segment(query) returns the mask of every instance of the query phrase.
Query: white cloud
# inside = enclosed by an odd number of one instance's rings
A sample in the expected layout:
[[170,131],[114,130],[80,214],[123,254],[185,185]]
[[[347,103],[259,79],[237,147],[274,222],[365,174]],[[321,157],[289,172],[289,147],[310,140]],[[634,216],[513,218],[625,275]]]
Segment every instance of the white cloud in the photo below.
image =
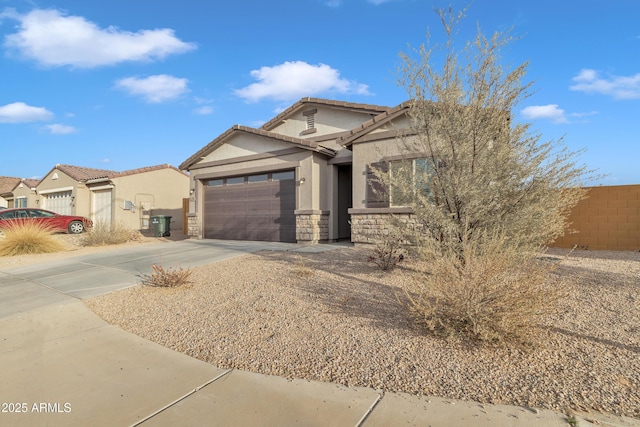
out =
[[126,91],[132,95],[141,96],[149,103],[160,103],[174,99],[190,91],[187,87],[188,80],[184,78],[179,78],[163,74],[161,75],[156,75],[145,78],[128,77],[116,81],[115,86]]
[[30,106],[22,102],[17,102],[9,104],[0,107],[0,123],[20,123],[51,120],[53,117],[53,113],[42,107],[36,107]]
[[75,127],[63,125],[61,124],[51,124],[44,127],[52,134],[56,134],[60,135],[65,134],[71,134],[77,132],[77,130]]
[[213,108],[210,106],[203,106],[193,110],[194,113],[198,115],[209,115],[213,113]]
[[194,44],[184,42],[175,37],[173,29],[140,30],[136,32],[124,31],[112,26],[102,28],[80,16],[67,16],[56,9],[35,9],[23,16],[7,8],[0,16],[17,20],[20,24],[17,32],[5,36],[4,46],[17,52],[25,58],[32,59],[46,66],[63,66],[67,65],[83,68],[89,68],[116,64],[128,61],[150,61],[164,58],[169,55],[183,53],[196,48]]
[[339,71],[324,64],[312,65],[302,61],[286,62],[272,67],[263,67],[258,70],[251,71],[251,76],[259,81],[234,92],[238,95],[251,103],[267,98],[282,101],[288,101],[306,96],[311,96],[326,92],[349,93],[369,95],[368,86],[341,78]]
[[111,163],[111,159],[109,158],[104,158],[98,161],[101,163],[102,163],[106,164]]
[[521,112],[524,118],[528,120],[545,119],[550,120],[555,123],[568,123],[564,110],[559,108],[557,104],[548,104],[550,105],[536,106],[531,106],[524,108]]
[[570,87],[571,90],[589,93],[597,93],[611,96],[615,99],[640,99],[640,73],[629,76],[609,76],[606,78],[600,78],[599,74],[596,70],[588,69],[583,69],[572,80],[576,83]]

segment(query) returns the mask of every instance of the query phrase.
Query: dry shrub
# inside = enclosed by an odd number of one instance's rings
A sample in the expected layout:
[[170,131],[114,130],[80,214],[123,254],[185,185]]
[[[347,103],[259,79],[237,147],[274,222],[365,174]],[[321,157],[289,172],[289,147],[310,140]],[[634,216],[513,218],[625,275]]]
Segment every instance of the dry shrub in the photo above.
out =
[[20,221],[20,222],[11,223],[3,229],[4,238],[0,239],[0,256],[11,256],[57,252],[65,249],[61,243],[54,237],[52,229],[43,224],[35,222]]
[[152,267],[153,272],[148,275],[144,275],[142,283],[145,285],[155,287],[176,287],[191,283],[189,278],[193,272],[193,269],[175,268],[165,268],[157,264],[153,264]]
[[83,242],[85,246],[92,246],[113,245],[122,244],[132,240],[135,240],[138,233],[135,231],[129,229],[123,224],[118,222],[113,224],[103,221],[97,221],[88,231],[84,236],[84,240]]
[[384,234],[376,241],[375,246],[368,258],[368,262],[372,262],[382,271],[388,271],[393,269],[398,263],[404,259],[404,250],[406,243],[404,238],[396,227],[390,227],[387,234]]
[[314,270],[307,265],[303,259],[296,261],[292,270],[291,271],[293,275],[300,279],[308,279],[314,275]]
[[409,308],[419,322],[427,326],[430,330],[448,337],[469,338],[475,341],[500,344],[508,342],[526,344],[533,343],[543,317],[555,311],[558,306],[558,301],[566,295],[559,278],[551,273],[558,266],[558,262],[540,257],[535,253],[523,253],[507,243],[504,238],[498,238],[482,243],[468,243],[464,250],[464,260],[455,251],[430,258],[424,267],[425,270],[406,282],[405,290],[410,304]]

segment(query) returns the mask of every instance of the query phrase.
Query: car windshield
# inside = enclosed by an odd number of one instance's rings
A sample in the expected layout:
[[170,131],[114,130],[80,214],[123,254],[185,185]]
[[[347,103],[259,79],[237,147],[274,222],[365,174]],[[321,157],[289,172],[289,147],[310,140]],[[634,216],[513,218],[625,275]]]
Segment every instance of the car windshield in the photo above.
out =
[[40,210],[31,210],[30,213],[31,217],[38,218],[45,218],[54,217],[55,215],[54,213],[46,211]]
[[15,217],[15,211],[10,211],[8,212],[0,213],[0,219],[14,219]]

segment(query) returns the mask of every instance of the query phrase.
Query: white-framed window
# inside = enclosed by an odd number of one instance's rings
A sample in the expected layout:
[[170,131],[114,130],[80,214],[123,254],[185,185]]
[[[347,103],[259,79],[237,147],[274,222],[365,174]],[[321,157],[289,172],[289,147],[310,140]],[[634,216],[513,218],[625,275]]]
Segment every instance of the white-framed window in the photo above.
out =
[[27,198],[25,197],[18,197],[14,199],[14,207],[17,208],[26,208],[27,206]]

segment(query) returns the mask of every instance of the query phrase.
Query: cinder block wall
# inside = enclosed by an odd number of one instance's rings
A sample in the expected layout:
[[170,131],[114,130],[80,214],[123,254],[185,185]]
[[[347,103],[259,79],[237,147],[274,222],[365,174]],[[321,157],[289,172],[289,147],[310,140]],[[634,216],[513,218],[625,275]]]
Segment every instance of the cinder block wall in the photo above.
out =
[[590,187],[586,198],[577,204],[570,216],[571,228],[579,232],[574,234],[566,234],[550,246],[569,248],[575,245],[582,249],[599,250],[629,250],[636,251],[640,250],[640,185],[626,185],[624,186],[612,186]]

